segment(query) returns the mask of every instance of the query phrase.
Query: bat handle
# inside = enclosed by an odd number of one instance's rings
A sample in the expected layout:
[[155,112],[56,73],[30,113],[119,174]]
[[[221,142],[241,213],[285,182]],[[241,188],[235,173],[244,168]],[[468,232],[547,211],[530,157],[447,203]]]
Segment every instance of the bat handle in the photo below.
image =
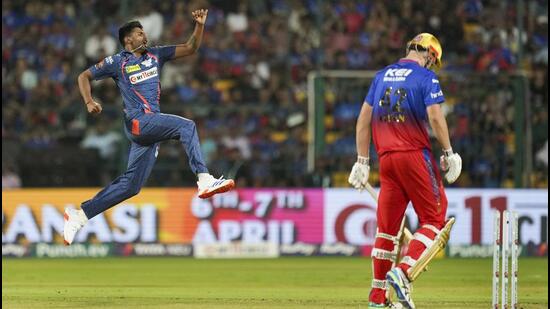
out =
[[378,195],[374,189],[370,184],[371,183],[367,183],[366,185],[366,189],[368,192],[377,203],[378,203]]

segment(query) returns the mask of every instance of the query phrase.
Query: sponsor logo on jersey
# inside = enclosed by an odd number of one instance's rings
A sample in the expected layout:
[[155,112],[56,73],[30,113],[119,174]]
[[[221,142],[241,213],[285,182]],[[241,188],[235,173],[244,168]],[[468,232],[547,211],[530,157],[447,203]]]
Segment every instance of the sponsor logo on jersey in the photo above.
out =
[[113,63],[113,59],[112,56],[107,56],[109,57],[105,58],[105,61],[108,63],[106,64],[111,64]]
[[407,76],[411,74],[413,70],[411,69],[388,69],[385,74],[383,80],[383,81],[388,82],[392,82],[405,81]]
[[443,93],[441,89],[439,92],[435,93],[430,93],[431,98],[434,99],[438,97],[444,96],[443,95]]
[[131,65],[126,67],[125,69],[126,73],[129,73],[141,70],[141,68],[139,64],[135,64],[137,65]]
[[435,79],[432,79],[432,83],[436,83],[439,84],[439,80]]
[[145,71],[131,75],[130,75],[129,79],[131,84],[135,84],[140,83],[151,78],[158,76],[157,66],[156,68],[156,66]]

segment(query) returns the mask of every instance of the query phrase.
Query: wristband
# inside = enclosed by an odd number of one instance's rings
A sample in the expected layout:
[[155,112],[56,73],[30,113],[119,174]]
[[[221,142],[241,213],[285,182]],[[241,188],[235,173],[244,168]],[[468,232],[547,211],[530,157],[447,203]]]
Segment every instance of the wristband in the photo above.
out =
[[368,165],[369,163],[369,157],[358,156],[357,158],[357,162],[361,164]]

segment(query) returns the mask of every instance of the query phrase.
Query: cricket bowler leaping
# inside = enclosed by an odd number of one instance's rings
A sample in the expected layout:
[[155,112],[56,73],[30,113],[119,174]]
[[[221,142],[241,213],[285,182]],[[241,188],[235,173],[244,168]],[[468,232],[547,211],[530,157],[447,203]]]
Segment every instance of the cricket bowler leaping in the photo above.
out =
[[[442,48],[436,37],[428,33],[421,33],[408,42],[406,49],[406,57],[378,72],[371,85],[357,121],[356,138],[358,158],[352,169],[348,181],[358,190],[366,189],[369,173],[369,148],[371,136],[371,127],[375,147],[380,160],[380,180],[381,186],[377,210],[377,233],[372,254],[373,272],[372,289],[369,296],[369,308],[395,308],[400,306],[389,302],[389,284],[395,289],[401,305],[407,308],[415,308],[411,295],[411,284],[434,256],[447,242],[454,218],[446,221],[447,201],[440,174],[432,154],[427,128],[428,122],[443,149],[440,164],[448,182],[453,183],[460,175],[462,166],[461,157],[452,151],[447,124],[440,105],[445,99],[438,79],[432,68],[441,66]],[[401,233],[400,226],[410,200],[419,219],[419,227],[409,245],[408,250],[399,264],[395,266]]]
[[180,141],[188,156],[191,169],[197,175],[198,194],[199,198],[208,198],[216,194],[231,190],[235,185],[233,180],[213,177],[209,173],[202,156],[196,127],[194,121],[174,115],[160,113],[160,70],[165,62],[194,54],[200,46],[208,10],[198,10],[191,13],[196,24],[193,33],[186,43],[170,46],[149,47],[146,35],[141,24],[137,21],[128,22],[119,29],[119,40],[124,49],[117,54],[108,57],[80,74],[78,78],[79,89],[89,113],[98,115],[102,110],[101,104],[92,99],[90,80],[113,78],[123,97],[125,132],[131,143],[127,170],[90,200],[83,202],[78,210],[67,208],[64,214],[64,241],[68,246],[72,243],[78,230],[84,226],[88,220],[138,193],[150,174],[158,154],[159,142],[172,139]]

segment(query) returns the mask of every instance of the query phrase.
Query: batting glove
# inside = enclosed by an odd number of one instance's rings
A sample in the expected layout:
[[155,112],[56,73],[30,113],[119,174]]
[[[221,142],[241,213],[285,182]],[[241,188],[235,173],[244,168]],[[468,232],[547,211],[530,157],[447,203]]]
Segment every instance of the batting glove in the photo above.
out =
[[448,183],[454,183],[461,173],[462,165],[462,161],[460,155],[456,153],[453,153],[452,149],[444,150],[444,154],[440,158],[440,164],[441,168],[445,173],[445,177]]
[[370,168],[369,165],[369,158],[367,157],[358,156],[357,162],[353,166],[352,170],[349,176],[348,181],[353,187],[361,191],[366,187],[368,180]]

